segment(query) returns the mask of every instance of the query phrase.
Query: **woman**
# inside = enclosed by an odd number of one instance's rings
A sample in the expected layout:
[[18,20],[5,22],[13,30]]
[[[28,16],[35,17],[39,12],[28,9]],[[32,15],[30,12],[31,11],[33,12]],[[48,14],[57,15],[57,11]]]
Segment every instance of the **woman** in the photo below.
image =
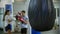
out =
[[11,34],[11,28],[12,30],[11,26],[12,28],[11,23],[12,20],[10,14],[10,10],[6,10],[5,15],[4,13],[3,21],[5,21],[5,29],[7,33],[7,34]]

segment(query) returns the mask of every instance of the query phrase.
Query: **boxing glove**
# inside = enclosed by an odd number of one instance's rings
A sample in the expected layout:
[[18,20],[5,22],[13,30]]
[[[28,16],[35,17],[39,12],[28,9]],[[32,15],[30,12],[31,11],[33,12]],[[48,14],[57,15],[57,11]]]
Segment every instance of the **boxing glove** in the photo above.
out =
[[24,22],[24,19],[20,16],[18,16],[18,20],[22,22]]

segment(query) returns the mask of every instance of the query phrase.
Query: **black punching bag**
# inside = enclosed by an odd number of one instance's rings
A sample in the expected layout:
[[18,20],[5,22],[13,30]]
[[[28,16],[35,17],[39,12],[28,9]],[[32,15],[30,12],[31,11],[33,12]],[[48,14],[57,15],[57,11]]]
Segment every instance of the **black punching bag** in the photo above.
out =
[[55,12],[52,0],[30,0],[28,12],[29,21],[32,28],[38,31],[47,31],[52,29],[53,28],[56,16],[56,12]]

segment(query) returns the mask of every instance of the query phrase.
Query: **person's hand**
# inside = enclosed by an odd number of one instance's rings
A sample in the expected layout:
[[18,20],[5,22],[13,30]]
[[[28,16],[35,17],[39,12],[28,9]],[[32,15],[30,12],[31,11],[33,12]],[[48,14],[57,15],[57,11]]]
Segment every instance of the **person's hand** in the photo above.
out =
[[21,17],[21,21],[26,24],[27,24],[27,21],[22,18]]
[[8,23],[9,23],[13,20],[8,19]]
[[25,20],[22,18],[23,17],[18,16],[18,20],[22,22]]

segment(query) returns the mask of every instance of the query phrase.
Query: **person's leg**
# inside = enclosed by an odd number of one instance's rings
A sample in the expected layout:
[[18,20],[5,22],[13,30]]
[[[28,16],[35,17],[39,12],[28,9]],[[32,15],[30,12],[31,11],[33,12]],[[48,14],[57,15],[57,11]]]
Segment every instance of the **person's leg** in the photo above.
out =
[[12,28],[10,24],[8,24],[8,31],[7,29],[8,34],[11,34],[11,30]]
[[21,28],[21,34],[23,34],[23,28]]
[[22,29],[24,30],[23,34],[27,34],[27,28]]
[[21,34],[27,34],[27,28],[22,28],[21,30]]
[[27,33],[22,33],[25,34]]
[[26,33],[20,33],[23,34],[28,34]]
[[11,34],[11,30],[10,29],[6,32],[9,34]]

